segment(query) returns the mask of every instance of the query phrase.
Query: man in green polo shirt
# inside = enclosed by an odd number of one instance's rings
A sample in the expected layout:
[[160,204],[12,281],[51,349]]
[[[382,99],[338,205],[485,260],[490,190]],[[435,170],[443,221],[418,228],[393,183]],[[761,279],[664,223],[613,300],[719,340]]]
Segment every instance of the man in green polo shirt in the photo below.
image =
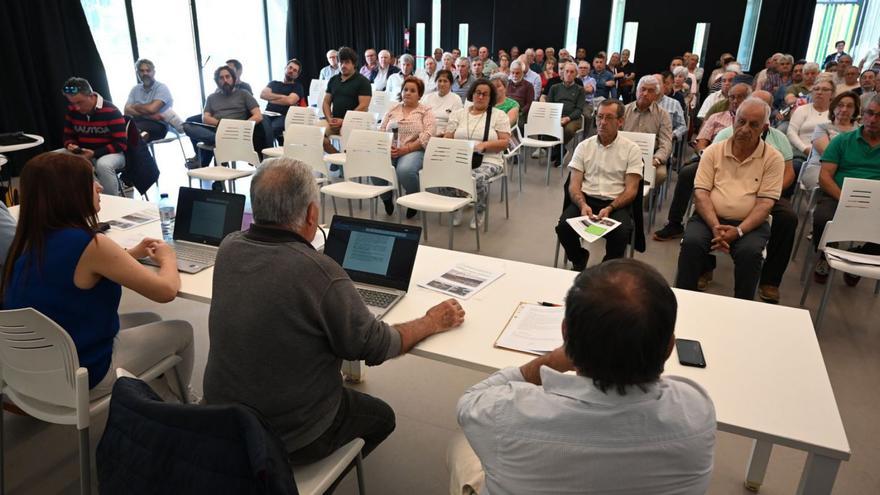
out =
[[[875,180],[880,180],[880,95],[875,95],[862,111],[862,125],[855,130],[840,134],[831,140],[822,157],[819,180],[820,194],[813,216],[813,246],[817,248],[827,222],[833,219],[840,197],[842,184],[847,177]],[[829,271],[827,263],[823,256],[816,268],[814,278],[819,283],[826,283]],[[880,254],[880,245],[868,243],[860,251],[867,254]],[[858,281],[858,277],[846,276],[847,285],[855,285]]]

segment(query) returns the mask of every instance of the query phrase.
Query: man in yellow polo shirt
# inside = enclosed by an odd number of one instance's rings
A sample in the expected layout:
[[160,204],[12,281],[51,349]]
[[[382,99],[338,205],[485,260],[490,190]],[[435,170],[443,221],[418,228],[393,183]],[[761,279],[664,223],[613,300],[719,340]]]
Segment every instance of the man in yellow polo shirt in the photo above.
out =
[[762,100],[750,96],[738,107],[734,121],[732,138],[710,145],[703,154],[696,174],[694,196],[697,215],[692,216],[686,227],[678,261],[678,272],[675,287],[696,291],[699,277],[703,271],[705,257],[711,251],[729,252],[735,261],[735,298],[753,300],[760,275],[763,261],[762,252],[770,237],[770,227],[766,222],[770,211],[781,193],[784,169],[784,162],[781,154],[762,140],[762,135],[769,127],[770,107]]

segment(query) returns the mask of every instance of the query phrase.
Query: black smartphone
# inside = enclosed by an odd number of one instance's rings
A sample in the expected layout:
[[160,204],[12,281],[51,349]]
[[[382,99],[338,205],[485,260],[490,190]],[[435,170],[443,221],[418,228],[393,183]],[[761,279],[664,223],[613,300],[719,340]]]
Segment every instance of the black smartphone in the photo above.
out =
[[690,366],[702,368],[706,367],[705,359],[702,350],[700,342],[695,340],[681,339],[676,339],[676,348],[678,355],[680,364],[686,366]]
[[72,149],[71,152],[75,154],[81,154],[84,152],[82,148],[78,147],[76,147]]

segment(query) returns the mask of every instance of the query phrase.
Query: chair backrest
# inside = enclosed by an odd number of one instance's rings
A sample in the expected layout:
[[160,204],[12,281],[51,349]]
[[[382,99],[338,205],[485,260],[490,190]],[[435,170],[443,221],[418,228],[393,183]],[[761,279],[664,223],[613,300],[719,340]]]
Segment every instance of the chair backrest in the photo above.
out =
[[651,133],[634,132],[626,131],[618,131],[618,135],[623,137],[637,144],[642,152],[643,167],[643,178],[647,183],[654,184],[656,179],[656,170],[653,164],[653,159],[655,139],[655,134]]
[[255,122],[248,120],[222,119],[217,129],[215,149],[215,158],[217,163],[224,163],[238,161],[244,161],[254,166],[258,166],[260,162],[253,145],[253,137]]
[[[48,404],[77,408],[77,381],[84,381],[78,385],[84,388],[84,397],[88,398],[88,372],[78,372],[79,366],[76,349],[70,335],[53,321],[33,308],[0,311],[0,383],[9,395],[33,398]],[[85,406],[88,412],[88,402]],[[66,424],[73,424],[72,420]]]
[[284,141],[283,156],[299,160],[305,163],[311,167],[313,171],[317,172],[324,176],[329,176],[329,171],[326,163],[323,159],[323,142],[325,127],[318,126],[295,124],[291,124],[286,129],[284,133]]
[[289,125],[293,124],[310,125],[314,125],[317,120],[317,115],[311,108],[295,106],[290,106],[286,114],[284,128],[287,129]]
[[315,78],[310,81],[309,94],[307,101],[309,106],[316,106],[319,108],[322,106],[327,87],[327,81]]
[[423,161],[423,166],[420,176],[420,186],[422,191],[426,191],[430,188],[443,187],[452,187],[468,193],[472,198],[476,197],[475,184],[471,171],[471,161],[473,153],[474,142],[470,140],[454,139],[434,137],[429,140]]
[[880,187],[880,181],[867,179],[845,178],[841,192],[840,199],[833,220],[825,230],[819,246],[825,247],[826,243],[848,241],[880,243]]
[[375,121],[381,121],[389,108],[389,94],[385,91],[373,91],[368,111],[375,114]]
[[375,130],[377,120],[374,113],[370,112],[352,111],[351,110],[346,112],[340,134],[340,138],[342,151],[347,150],[347,145],[348,139],[352,131],[357,130]]
[[351,132],[348,141],[346,154],[345,175],[346,180],[350,180],[356,177],[374,177],[388,180],[396,189],[397,182],[396,173],[391,160],[391,152],[392,134],[387,132],[356,129]]
[[537,101],[532,103],[529,110],[528,119],[524,127],[524,133],[526,137],[541,135],[552,136],[562,140],[563,132],[561,123],[563,103],[557,103],[539,102]]

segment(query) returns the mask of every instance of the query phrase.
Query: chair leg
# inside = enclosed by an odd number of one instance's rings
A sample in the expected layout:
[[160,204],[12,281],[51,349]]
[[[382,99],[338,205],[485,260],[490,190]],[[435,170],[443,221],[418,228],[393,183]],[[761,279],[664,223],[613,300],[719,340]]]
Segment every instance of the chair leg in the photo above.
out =
[[508,179],[506,175],[502,180],[502,186],[504,194],[505,210],[505,215],[508,220],[509,218],[509,188]]
[[420,214],[422,222],[424,239],[427,243],[428,240],[428,232],[427,223],[428,225],[427,218],[427,212],[423,211],[422,211],[418,214]]
[[91,474],[90,457],[90,449],[89,428],[87,427],[79,431],[79,449],[80,471],[80,490],[82,495],[89,495],[91,492],[91,482],[90,478]]
[[353,217],[353,208],[351,199],[349,199],[347,200],[348,204],[349,216],[352,217]]
[[321,193],[319,193],[321,204],[321,222],[322,224],[326,224],[326,216],[325,199],[325,194]]
[[874,294],[875,296],[879,294],[880,294],[880,279],[878,279],[875,284]]
[[549,148],[547,151],[547,166],[546,181],[546,185],[549,186],[549,181],[551,172],[550,169],[552,168],[551,161],[552,152]]
[[791,261],[795,259],[805,231],[807,223],[812,223],[805,220],[801,222],[801,226],[798,230],[794,247],[792,251],[791,257],[789,261]]
[[558,267],[558,260],[560,248],[560,243],[558,239],[557,240],[555,250],[553,263],[553,267],[556,268]]
[[[485,211],[484,232],[488,232],[489,217],[490,211],[489,211],[491,202],[489,198],[488,189],[487,191],[486,202]],[[475,208],[475,214],[476,212],[476,206]]]
[[[804,264],[802,268],[800,277],[800,281],[802,285],[808,281],[809,273],[810,268],[815,269],[816,264],[818,261],[818,259],[814,261],[814,255],[811,251],[811,246],[808,246],[804,261]],[[817,253],[815,256],[819,256]]]
[[189,404],[189,391],[188,386],[184,383],[182,378],[180,374],[178,366],[175,367],[172,373],[175,379],[177,387],[180,392],[180,399],[183,404]]
[[365,483],[363,471],[362,455],[359,452],[355,459],[355,463],[359,495],[365,495]]
[[331,196],[331,199],[334,210],[334,215],[338,215],[338,211],[336,202],[335,200],[335,196]]
[[830,269],[824,292],[816,317],[814,324],[816,334],[820,331],[821,325],[830,295],[833,283],[833,280],[836,270]]
[[0,495],[5,494],[5,478],[4,461],[5,463],[4,454],[4,436],[3,432],[4,428],[4,411],[2,407],[3,399],[3,395],[4,394],[0,393]]
[[[476,240],[477,246],[477,251],[480,251],[480,243],[479,230],[480,232],[479,216],[477,213],[477,205],[475,201],[474,206],[474,211]],[[487,212],[487,219],[488,217],[488,210]],[[450,219],[450,224],[452,223]]]
[[[451,250],[453,249],[454,226],[453,223],[450,218],[449,224],[449,228],[448,249]],[[454,215],[454,212],[449,214]]]
[[370,215],[370,219],[373,220],[375,219],[375,212],[376,202],[377,204],[376,198],[370,198],[369,203]]

